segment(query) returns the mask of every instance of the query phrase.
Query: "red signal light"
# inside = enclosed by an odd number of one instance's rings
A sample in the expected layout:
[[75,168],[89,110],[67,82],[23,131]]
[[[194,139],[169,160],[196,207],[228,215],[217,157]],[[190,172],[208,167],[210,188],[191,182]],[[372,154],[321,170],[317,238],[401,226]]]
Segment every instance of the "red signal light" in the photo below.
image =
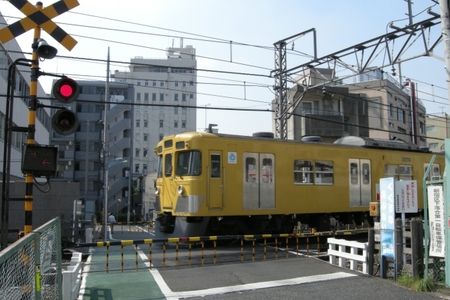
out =
[[64,84],[59,87],[59,92],[63,97],[67,98],[70,98],[73,94],[74,91],[73,90],[72,86],[68,84]]
[[53,87],[53,94],[56,99],[61,102],[66,103],[70,103],[77,99],[78,96],[80,92],[80,89],[77,83],[72,79],[67,77],[63,77],[56,82]]

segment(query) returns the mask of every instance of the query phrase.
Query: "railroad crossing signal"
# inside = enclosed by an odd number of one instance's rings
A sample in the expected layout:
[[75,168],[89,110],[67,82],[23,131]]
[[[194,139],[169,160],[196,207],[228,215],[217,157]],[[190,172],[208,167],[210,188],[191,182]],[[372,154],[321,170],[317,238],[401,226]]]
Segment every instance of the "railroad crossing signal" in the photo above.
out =
[[[62,135],[69,135],[75,132],[79,126],[79,122],[75,112],[65,108],[59,110],[53,115],[52,120],[52,128],[58,133]],[[76,100],[80,92],[80,88],[76,81],[72,79],[67,77],[63,77],[57,81],[53,86],[52,92],[55,98],[60,102],[65,104],[70,103]]]
[[57,147],[53,147],[34,145],[26,145],[23,152],[22,165],[22,172],[27,173],[33,174],[33,176],[38,177],[44,176],[47,177],[55,176],[57,169]]
[[43,29],[69,51],[77,44],[77,41],[68,34],[56,24],[51,19],[79,5],[78,0],[61,0],[40,10],[26,0],[7,0],[13,5],[27,16],[24,18],[4,28],[0,29],[0,42],[5,43],[10,40],[15,38],[23,33],[35,28],[39,27]]

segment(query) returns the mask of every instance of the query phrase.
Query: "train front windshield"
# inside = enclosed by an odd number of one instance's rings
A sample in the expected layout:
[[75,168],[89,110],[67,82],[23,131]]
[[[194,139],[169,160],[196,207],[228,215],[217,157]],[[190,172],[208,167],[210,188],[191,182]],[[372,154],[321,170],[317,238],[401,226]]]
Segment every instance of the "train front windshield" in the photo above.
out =
[[[184,151],[179,153],[176,157],[175,168],[175,176],[197,176],[201,175],[201,151]],[[172,153],[167,154],[158,156],[158,166],[157,177],[162,178],[163,176],[168,177],[172,176],[172,170],[174,169],[172,166]]]
[[177,157],[176,176],[199,176],[201,173],[201,152],[197,151],[187,151],[183,152],[179,152]]

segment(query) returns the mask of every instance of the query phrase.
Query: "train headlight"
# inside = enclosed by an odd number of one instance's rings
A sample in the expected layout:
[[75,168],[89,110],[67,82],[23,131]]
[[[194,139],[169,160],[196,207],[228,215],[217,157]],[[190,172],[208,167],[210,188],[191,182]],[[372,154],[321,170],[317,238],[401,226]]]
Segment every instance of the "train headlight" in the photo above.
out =
[[182,185],[179,185],[178,188],[178,194],[181,195],[183,194],[184,189]]
[[159,188],[157,187],[155,187],[155,195],[158,195],[159,193]]

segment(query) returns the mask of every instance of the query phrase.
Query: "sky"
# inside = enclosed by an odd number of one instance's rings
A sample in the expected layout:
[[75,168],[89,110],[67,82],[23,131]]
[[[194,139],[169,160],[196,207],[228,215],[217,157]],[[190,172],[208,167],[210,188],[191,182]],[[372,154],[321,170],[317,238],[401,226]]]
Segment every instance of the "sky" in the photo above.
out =
[[[317,55],[321,57],[393,31],[389,26],[391,22],[400,29],[408,24],[408,3],[404,0],[379,0],[375,1],[349,0],[317,0],[313,1],[299,0],[272,1],[268,0],[192,0],[127,0],[78,0],[80,5],[54,18],[54,22],[79,42],[70,52],[43,31],[41,37],[59,50],[56,58],[39,62],[42,71],[66,75],[76,80],[106,80],[107,67],[106,60],[109,48],[111,63],[110,70],[128,71],[130,59],[136,57],[166,59],[166,48],[191,45],[196,49],[198,73],[197,98],[197,130],[202,132],[209,123],[217,124],[221,133],[250,135],[255,132],[272,131],[271,101],[275,98],[274,90],[275,80],[270,73],[275,67],[274,43],[283,39],[314,28],[317,35]],[[403,63],[400,70],[396,68],[395,73],[416,82],[419,97],[426,107],[429,114],[449,112],[449,104],[444,61],[428,56],[414,59]],[[313,54],[313,35],[308,34],[288,44],[287,69],[309,62]],[[419,22],[432,17],[425,11],[430,6],[435,13],[440,13],[439,5],[431,0],[414,0],[412,6],[413,22]],[[0,0],[0,10],[9,25],[25,16],[8,1]],[[29,31],[16,38],[24,52],[32,52],[33,31]],[[53,78],[42,75],[39,80],[45,91],[50,92]],[[426,42],[433,43],[432,36],[439,35],[442,29],[440,23],[429,30]],[[439,45],[435,52],[436,56],[444,57],[443,45]],[[44,7],[57,1],[43,1]],[[240,108],[248,111],[226,110],[229,108]],[[383,69],[392,75],[391,66]],[[424,52],[418,48],[417,54]]]

